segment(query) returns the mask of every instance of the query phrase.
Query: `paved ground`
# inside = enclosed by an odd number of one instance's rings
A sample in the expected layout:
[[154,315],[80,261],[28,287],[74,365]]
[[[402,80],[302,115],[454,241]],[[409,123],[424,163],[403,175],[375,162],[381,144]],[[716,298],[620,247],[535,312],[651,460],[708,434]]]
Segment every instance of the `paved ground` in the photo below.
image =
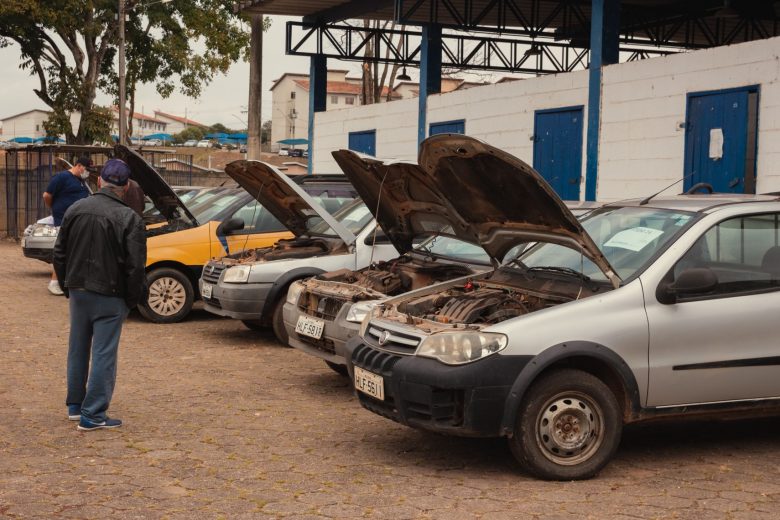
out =
[[597,478],[587,482],[552,483],[533,480],[516,470],[505,442],[449,438],[404,428],[361,409],[344,380],[320,363],[292,349],[278,347],[270,336],[249,332],[238,322],[213,318],[199,310],[187,322],[169,326],[149,324],[132,314],[122,338],[118,385],[110,412],[126,422],[120,430],[80,433],[65,417],[64,405],[67,302],[46,292],[48,269],[43,263],[22,258],[18,245],[0,241],[0,401],[6,405],[0,420],[0,518],[35,517],[78,518],[377,518],[504,519],[527,518],[683,518],[780,518],[780,420],[655,426],[629,429],[615,461]]

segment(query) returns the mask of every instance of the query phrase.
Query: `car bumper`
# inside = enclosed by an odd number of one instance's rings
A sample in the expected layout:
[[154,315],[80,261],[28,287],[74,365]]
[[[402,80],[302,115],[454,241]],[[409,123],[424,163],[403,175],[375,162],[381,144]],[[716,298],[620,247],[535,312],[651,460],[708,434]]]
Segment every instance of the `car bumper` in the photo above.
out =
[[491,437],[500,436],[505,403],[513,384],[521,370],[531,360],[533,356],[506,356],[497,354],[469,364],[455,366],[447,365],[435,360],[411,355],[400,355],[385,351],[368,344],[359,336],[346,344],[349,373],[353,378],[355,366],[383,377],[384,400],[380,400],[356,390],[361,406],[377,414],[412,427],[453,435],[473,437]]
[[283,309],[284,322],[288,335],[289,344],[295,348],[313,356],[338,365],[346,365],[346,342],[358,334],[360,324],[346,321],[346,316],[350,308],[349,304],[344,304],[334,320],[324,320],[324,327],[322,336],[318,339],[310,338],[294,331],[299,318],[304,315],[316,319],[321,319],[307,314],[302,311],[294,304],[286,303]]
[[[242,320],[257,320],[263,318],[263,311],[267,297],[273,285],[272,283],[226,284],[220,283],[213,286],[211,298],[203,298],[205,310],[214,314]],[[199,289],[202,296],[203,280],[199,284]]]

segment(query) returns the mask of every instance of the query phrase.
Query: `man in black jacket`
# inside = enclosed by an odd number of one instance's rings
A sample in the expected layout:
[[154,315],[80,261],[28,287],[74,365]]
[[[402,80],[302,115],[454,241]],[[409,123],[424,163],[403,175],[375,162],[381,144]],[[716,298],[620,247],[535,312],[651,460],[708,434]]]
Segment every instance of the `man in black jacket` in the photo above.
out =
[[[123,323],[130,309],[137,305],[145,293],[146,236],[142,218],[124,203],[130,175],[130,166],[118,159],[111,159],[103,167],[99,181],[100,190],[95,194],[72,205],[65,214],[53,252],[53,262],[60,285],[70,304],[70,333],[67,366],[68,385],[66,401],[69,419],[79,421],[78,429],[87,431],[121,426],[121,420],[108,418],[106,413],[110,403],[116,379],[118,345]],[[93,365],[90,371],[90,351]]]

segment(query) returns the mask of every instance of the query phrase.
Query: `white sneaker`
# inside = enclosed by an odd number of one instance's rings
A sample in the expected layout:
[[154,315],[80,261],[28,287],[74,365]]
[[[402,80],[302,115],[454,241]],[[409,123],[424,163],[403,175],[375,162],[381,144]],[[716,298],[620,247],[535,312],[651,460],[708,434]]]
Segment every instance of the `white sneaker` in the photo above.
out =
[[56,295],[64,295],[64,293],[61,289],[58,282],[54,280],[51,280],[48,285],[48,289],[51,294]]

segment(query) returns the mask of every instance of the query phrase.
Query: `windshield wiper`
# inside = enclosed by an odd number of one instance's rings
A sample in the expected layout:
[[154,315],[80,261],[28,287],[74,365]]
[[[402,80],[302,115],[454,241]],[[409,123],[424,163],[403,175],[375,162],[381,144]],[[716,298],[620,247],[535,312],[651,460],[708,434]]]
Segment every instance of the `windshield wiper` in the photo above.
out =
[[556,266],[535,266],[527,269],[528,272],[537,271],[546,271],[566,274],[578,277],[587,282],[591,281],[590,277],[574,269],[568,267]]

